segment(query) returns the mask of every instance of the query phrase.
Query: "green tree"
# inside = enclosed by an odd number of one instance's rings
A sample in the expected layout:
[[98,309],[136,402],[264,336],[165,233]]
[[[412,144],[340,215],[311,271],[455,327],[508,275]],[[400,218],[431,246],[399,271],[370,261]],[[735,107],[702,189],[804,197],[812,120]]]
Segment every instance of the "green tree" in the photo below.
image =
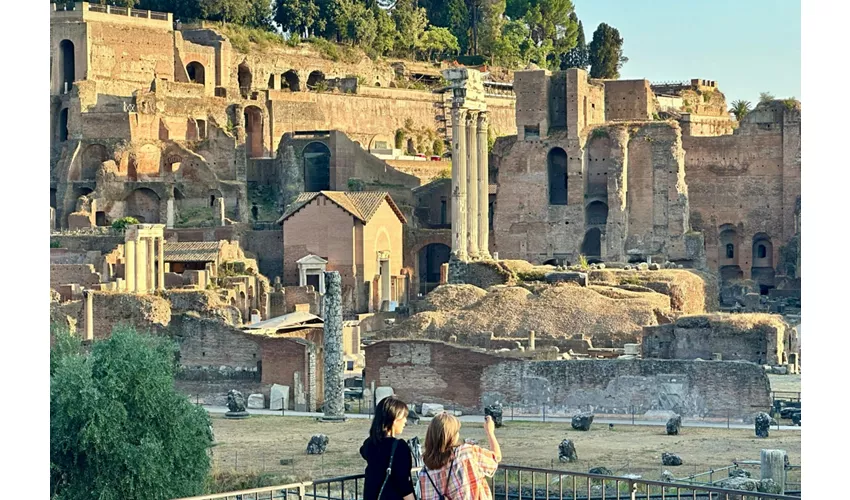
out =
[[432,61],[435,54],[445,55],[451,53],[456,54],[459,50],[458,42],[455,36],[446,28],[437,28],[431,27],[426,30],[419,39],[417,43],[417,49],[428,61]]
[[392,17],[395,22],[397,34],[396,48],[408,55],[413,53],[417,46],[418,40],[423,34],[428,23],[425,9],[417,6],[414,0],[399,0],[396,4],[395,8],[392,13]]
[[774,95],[768,92],[761,92],[760,95],[760,103],[767,103],[772,101],[775,99]]
[[388,12],[386,10],[375,7],[373,10],[375,14],[376,22],[376,35],[373,41],[372,48],[383,56],[393,50],[396,38],[396,30],[395,23]]
[[140,223],[138,219],[131,216],[126,216],[128,217],[123,217],[114,221],[111,226],[113,229],[122,231],[126,229],[127,226],[131,225],[135,225]]
[[481,54],[492,55],[494,49],[505,25],[504,14],[506,6],[506,0],[485,0],[480,7],[480,22],[478,22],[478,48]]
[[272,16],[271,3],[265,0],[200,0],[200,14],[203,19],[254,27],[270,29]]
[[623,40],[618,31],[618,30],[602,22],[595,31],[591,42],[588,47],[589,61],[591,67],[590,76],[594,78],[615,79],[619,78],[619,71],[624,63],[628,62],[628,58],[624,57],[622,48]]
[[576,15],[572,12],[571,19],[577,23],[577,34],[576,45],[571,49],[565,53],[561,63],[561,69],[577,68],[586,70],[589,65],[589,58],[587,44],[586,44],[584,31],[582,23],[578,20]]
[[104,499],[139,499],[161,500],[201,494],[210,466],[208,450],[212,442],[209,417],[203,409],[191,403],[173,387],[177,345],[166,338],[139,335],[133,329],[118,327],[108,340],[94,342],[90,355],[68,352],[52,361],[54,370],[50,379],[50,453],[51,499],[60,500],[99,498]]
[[377,24],[373,11],[363,3],[356,0],[333,0],[332,4],[333,16],[332,21],[333,29],[336,33],[338,41],[364,46],[371,46],[376,36]]
[[523,67],[528,62],[530,53],[533,48],[528,27],[521,21],[509,21],[504,26],[502,32],[502,36],[497,39],[493,46],[491,56],[493,64],[514,68],[519,67]]
[[309,36],[309,31],[317,21],[319,17],[319,7],[314,0],[277,0],[274,19],[283,29],[295,33],[303,34],[305,38]]
[[731,108],[729,112],[734,114],[738,122],[742,121],[742,120],[751,110],[751,105],[749,101],[740,100],[736,100],[731,103]]

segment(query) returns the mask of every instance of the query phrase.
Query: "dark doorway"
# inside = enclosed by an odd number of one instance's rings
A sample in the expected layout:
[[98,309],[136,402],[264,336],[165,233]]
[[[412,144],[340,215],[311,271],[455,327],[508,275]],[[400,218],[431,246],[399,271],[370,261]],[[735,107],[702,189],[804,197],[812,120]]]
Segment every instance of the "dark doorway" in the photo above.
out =
[[67,141],[68,137],[68,110],[69,109],[65,108],[60,111],[58,123],[58,140],[61,142]]
[[293,92],[297,92],[300,91],[300,83],[299,78],[297,74],[294,70],[289,70],[281,76],[281,90],[289,90]]
[[330,189],[330,150],[324,143],[318,142],[312,142],[305,147],[302,153],[304,165],[304,179],[306,192],[315,192]]
[[187,72],[189,79],[191,83],[205,84],[205,71],[204,67],[201,63],[197,62],[191,62],[187,67]]
[[422,248],[418,253],[419,279],[419,293],[425,295],[438,286],[440,283],[441,265],[449,261],[451,249],[447,245],[439,243],[432,243]]
[[264,156],[264,145],[263,147],[264,132],[263,115],[261,110],[255,106],[248,106],[245,110],[244,114],[246,134],[246,145],[249,158],[260,158]]
[[548,170],[549,200],[550,205],[568,205],[568,199],[567,154],[562,148],[553,148],[549,153],[547,158]]
[[74,44],[69,40],[64,40],[60,42],[60,60],[59,62],[61,70],[60,75],[60,94],[69,92],[75,79],[75,51]]
[[584,240],[581,246],[581,253],[589,259],[592,257],[599,258],[601,257],[601,231],[597,228],[590,228],[585,235]]

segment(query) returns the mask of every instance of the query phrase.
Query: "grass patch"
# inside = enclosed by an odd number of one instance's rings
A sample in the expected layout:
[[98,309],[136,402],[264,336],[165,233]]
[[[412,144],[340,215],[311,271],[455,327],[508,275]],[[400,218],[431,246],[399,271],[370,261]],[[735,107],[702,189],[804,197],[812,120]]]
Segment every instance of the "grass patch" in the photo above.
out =
[[212,23],[215,29],[227,36],[230,41],[233,48],[243,53],[247,53],[253,49],[265,50],[272,47],[281,47],[286,46],[286,40],[280,35],[274,32],[232,24]]

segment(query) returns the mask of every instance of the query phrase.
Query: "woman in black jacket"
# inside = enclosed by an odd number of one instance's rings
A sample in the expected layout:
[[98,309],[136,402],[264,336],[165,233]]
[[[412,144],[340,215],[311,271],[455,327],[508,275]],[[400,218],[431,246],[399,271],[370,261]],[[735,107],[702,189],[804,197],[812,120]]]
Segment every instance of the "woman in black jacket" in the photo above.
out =
[[363,500],[415,500],[414,489],[410,474],[412,466],[411,453],[406,441],[395,438],[403,432],[408,414],[408,407],[401,401],[393,397],[386,397],[377,405],[369,436],[360,449],[360,453],[367,463],[363,496]]

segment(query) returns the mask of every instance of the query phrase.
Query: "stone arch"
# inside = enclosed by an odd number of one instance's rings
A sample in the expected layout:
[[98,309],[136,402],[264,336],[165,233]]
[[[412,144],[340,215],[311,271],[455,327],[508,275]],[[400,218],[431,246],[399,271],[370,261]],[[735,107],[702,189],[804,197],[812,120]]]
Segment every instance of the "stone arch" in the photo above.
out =
[[244,113],[246,136],[246,147],[249,158],[260,158],[264,157],[264,147],[263,143],[264,135],[264,118],[263,113],[258,106],[246,106]]
[[253,76],[251,70],[246,61],[244,61],[238,66],[237,73],[237,79],[241,94],[243,98],[247,99],[251,91],[253,82]]
[[90,144],[83,152],[81,161],[82,163],[81,180],[95,180],[97,172],[103,162],[108,160],[109,156],[107,148],[100,144]]
[[586,226],[604,226],[607,224],[608,208],[607,203],[597,200],[588,204],[585,210],[586,220]]
[[752,279],[758,283],[762,294],[768,294],[770,288],[774,287],[775,272],[773,254],[773,245],[770,237],[767,233],[760,232],[753,236],[752,262],[751,271]]
[[324,84],[325,80],[325,74],[318,70],[314,70],[309,74],[307,82],[307,86],[308,90],[315,90],[320,84]]
[[551,149],[547,156],[549,203],[551,205],[568,205],[568,186],[567,163],[567,153],[561,147],[556,147]]
[[739,264],[741,245],[738,233],[734,226],[730,224],[725,224],[719,227],[718,240],[718,267],[722,280],[739,279],[744,275]]
[[447,263],[451,254],[451,250],[448,245],[441,243],[429,243],[421,247],[417,253],[417,267],[419,282],[419,293],[423,295],[427,294],[440,284],[441,270],[442,264]]
[[68,123],[68,108],[63,108],[60,112],[58,117],[57,134],[59,142],[63,142],[67,140],[69,136]]
[[75,48],[73,42],[66,39],[60,42],[59,47],[60,89],[60,94],[65,93],[70,91],[72,85],[76,78],[75,71]]
[[148,188],[138,188],[131,192],[125,199],[125,216],[131,216],[136,218],[143,223],[158,223],[160,220],[160,197],[152,190]]
[[205,84],[205,70],[204,65],[197,61],[193,61],[186,66],[187,73],[190,83]]
[[590,197],[601,197],[607,200],[608,186],[608,169],[611,162],[610,156],[612,147],[612,141],[606,134],[597,136],[591,139],[587,148],[587,166],[585,174],[585,193]]
[[300,92],[300,80],[297,72],[291,69],[281,75],[281,90],[289,90],[293,92]]
[[331,153],[328,146],[321,142],[315,141],[308,144],[302,151],[304,183],[304,190],[307,192],[312,192],[330,189],[330,165]]
[[601,250],[602,246],[601,241],[601,230],[597,227],[593,227],[586,232],[581,247],[581,253],[587,258],[588,262],[599,261],[601,258]]

